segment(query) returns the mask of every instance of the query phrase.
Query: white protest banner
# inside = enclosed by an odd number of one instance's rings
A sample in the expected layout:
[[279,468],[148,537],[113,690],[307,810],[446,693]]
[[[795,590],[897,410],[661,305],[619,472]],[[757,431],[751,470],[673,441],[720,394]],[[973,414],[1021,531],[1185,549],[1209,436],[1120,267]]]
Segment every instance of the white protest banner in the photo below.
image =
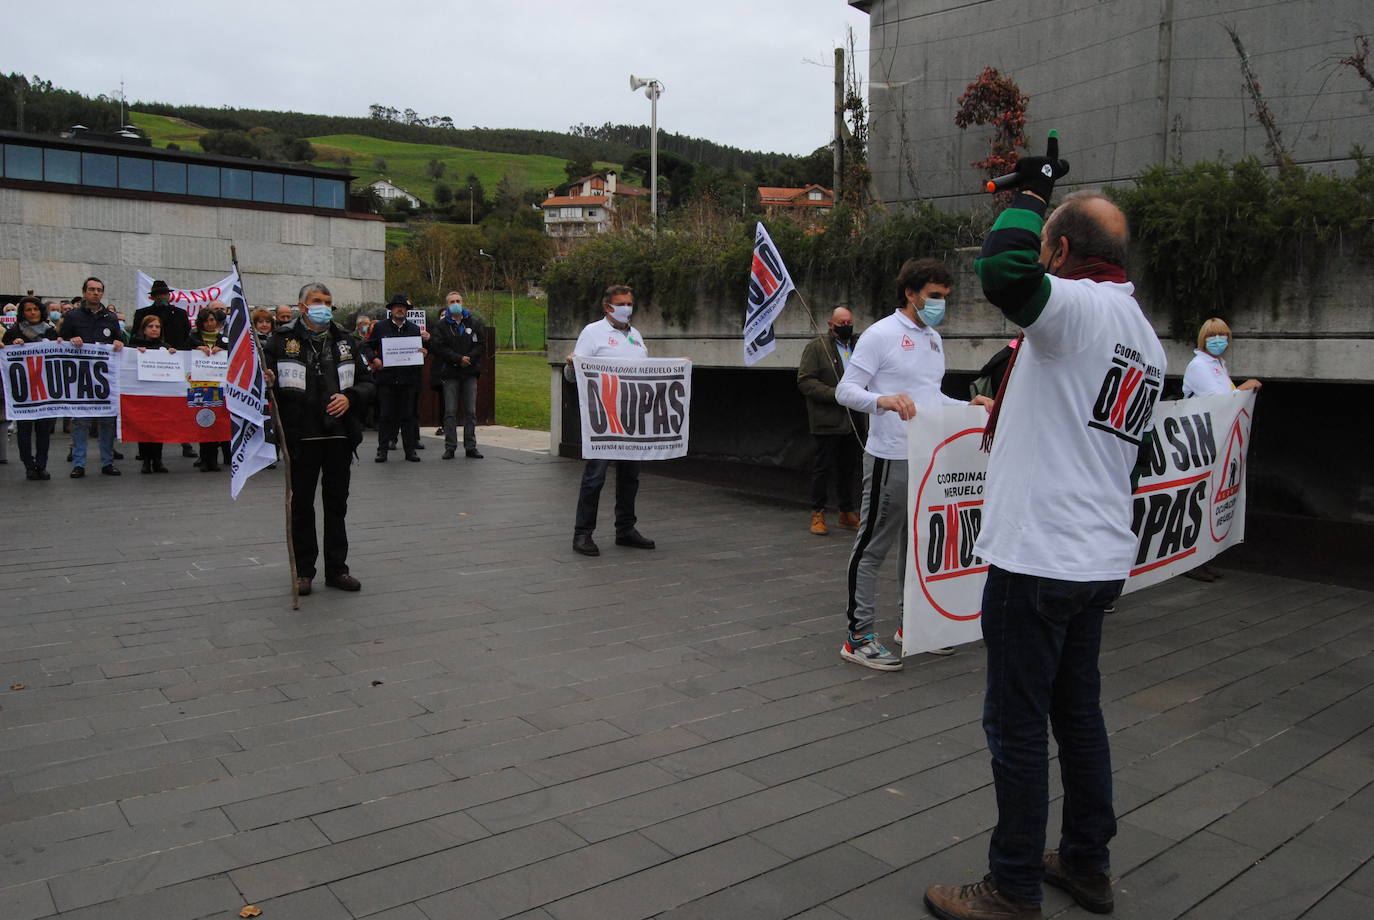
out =
[[85,418],[115,416],[118,409],[120,364],[111,346],[90,344],[77,346],[64,342],[45,341],[26,345],[11,345],[0,350],[0,364],[3,368],[6,417],[15,421],[60,417]]
[[191,380],[207,382],[225,382],[227,374],[229,353],[225,351],[209,354],[196,350],[191,350],[189,372]]
[[[1132,499],[1132,528],[1138,539],[1138,550],[1122,593],[1138,591],[1205,563],[1226,548],[1243,541],[1245,517],[1245,469],[1254,405],[1254,391],[1234,391],[1224,394],[1155,404],[1149,470],[1142,477]],[[904,589],[903,652],[909,654],[980,639],[982,591],[988,565],[972,552],[982,525],[982,504],[988,456],[979,449],[987,414],[981,407],[945,406],[920,409],[908,427],[908,506],[912,528]]]
[[382,350],[381,354],[383,366],[389,368],[409,366],[420,366],[424,364],[424,356],[421,351],[423,342],[419,336],[389,336],[381,338]]
[[685,456],[688,448],[691,384],[691,362],[686,359],[627,359],[574,357],[574,371],[579,397],[582,437],[582,456],[587,459],[660,460]]
[[760,221],[756,226],[756,235],[743,336],[744,359],[747,366],[751,366],[776,349],[776,344],[773,323],[784,307],[789,295],[794,289],[793,283],[780,255],[763,225]]
[[185,359],[182,353],[173,354],[164,349],[151,349],[144,352],[133,351],[136,355],[137,380],[147,382],[168,382],[183,383],[187,380]]
[[427,317],[425,310],[412,308],[407,310],[406,316],[407,320],[414,323],[423,331],[426,329]]
[[[215,301],[224,301],[232,290],[234,275],[232,274],[206,287],[185,289],[170,288],[169,300],[174,305],[187,311],[189,319],[193,321],[200,309]],[[136,279],[136,309],[151,305],[152,301],[149,296],[154,279],[139,269]]]

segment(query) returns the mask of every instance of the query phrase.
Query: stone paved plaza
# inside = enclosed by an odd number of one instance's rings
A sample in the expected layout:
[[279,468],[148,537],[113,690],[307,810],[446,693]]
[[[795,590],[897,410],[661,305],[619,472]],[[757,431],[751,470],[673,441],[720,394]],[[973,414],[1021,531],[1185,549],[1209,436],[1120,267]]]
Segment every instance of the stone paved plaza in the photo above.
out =
[[[433,439],[421,464],[372,464],[368,441],[353,481],[351,563],[365,590],[353,595],[322,588],[289,610],[279,474],[265,471],[232,504],[224,474],[205,476],[177,457],[170,476],[140,476],[130,454],[123,477],[69,480],[60,462],[50,483],[27,483],[14,457],[0,471],[4,526],[0,538],[0,919],[228,920],[253,903],[267,920],[789,918],[824,920],[923,917],[923,886],[981,878],[994,804],[980,723],[984,657],[976,645],[948,658],[914,657],[899,675],[865,670],[839,660],[846,536],[809,536],[805,509],[654,474],[644,476],[639,519],[660,548],[649,553],[612,546],[608,486],[598,560],[573,555],[569,540],[580,463],[484,444],[487,460],[441,462]],[[1374,593],[1231,570],[1215,585],[1179,579],[1123,600],[1108,622],[1102,663],[1121,826],[1114,849],[1118,918],[1374,918]],[[1087,917],[1049,888],[1046,915]]]

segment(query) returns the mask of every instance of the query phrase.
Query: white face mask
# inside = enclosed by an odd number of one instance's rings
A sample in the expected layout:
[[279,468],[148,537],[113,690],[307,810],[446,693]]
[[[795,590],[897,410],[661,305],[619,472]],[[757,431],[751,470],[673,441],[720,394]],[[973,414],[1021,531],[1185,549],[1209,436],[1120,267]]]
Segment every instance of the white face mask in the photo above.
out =
[[633,304],[620,304],[616,305],[611,305],[611,315],[614,320],[622,325],[629,323],[633,310]]

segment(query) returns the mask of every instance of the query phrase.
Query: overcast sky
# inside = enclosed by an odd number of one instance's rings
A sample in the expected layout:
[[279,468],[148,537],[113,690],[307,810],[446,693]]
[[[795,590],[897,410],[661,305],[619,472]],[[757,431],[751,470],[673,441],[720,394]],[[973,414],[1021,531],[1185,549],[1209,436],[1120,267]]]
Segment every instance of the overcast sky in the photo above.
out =
[[7,3],[0,69],[48,78],[58,86],[91,94],[116,92],[122,76],[129,99],[365,116],[374,101],[427,115],[450,115],[456,125],[564,130],[575,123],[649,123],[650,105],[643,92],[629,91],[630,73],[658,78],[666,89],[658,105],[660,128],[748,149],[805,154],[828,142],[831,127],[833,47],[845,45],[847,26],[855,31],[862,75],[866,75],[867,17],[840,0],[425,0],[383,2],[263,0],[161,2],[90,0]]

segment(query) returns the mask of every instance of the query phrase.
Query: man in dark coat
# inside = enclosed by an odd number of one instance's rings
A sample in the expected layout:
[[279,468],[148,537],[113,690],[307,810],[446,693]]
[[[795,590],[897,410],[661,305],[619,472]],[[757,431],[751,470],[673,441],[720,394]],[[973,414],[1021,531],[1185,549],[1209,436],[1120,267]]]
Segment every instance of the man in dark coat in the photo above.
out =
[[161,322],[163,340],[172,343],[183,343],[190,339],[191,331],[191,324],[188,312],[170,302],[171,290],[164,280],[154,280],[148,296],[153,303],[138,309],[135,313],[132,328],[136,330],[140,329],[143,319],[149,315],[157,315]]
[[400,435],[406,461],[418,462],[418,423],[416,417],[417,396],[422,376],[422,365],[386,367],[383,355],[383,339],[395,337],[429,339],[429,334],[406,317],[412,302],[405,295],[395,294],[387,305],[389,316],[375,323],[364,346],[367,360],[374,374],[378,397],[378,434],[376,462],[386,462],[388,445]]
[[315,526],[315,492],[320,487],[324,515],[323,548],[326,585],[348,591],[360,590],[360,581],[349,573],[347,562],[348,542],[345,525],[353,453],[362,439],[360,419],[375,390],[357,339],[332,321],[332,295],[322,283],[303,286],[299,296],[300,317],[271,334],[263,348],[268,381],[274,388],[291,464],[292,496],[291,502],[292,536],[300,595],[310,594],[319,552]]
[[[99,278],[89,277],[83,284],[82,305],[69,311],[61,324],[58,336],[74,345],[101,344],[111,346],[116,353],[123,347],[124,343],[119,321],[115,313],[103,304],[104,284]],[[114,465],[116,454],[114,447],[117,423],[117,415],[95,418],[73,418],[72,423],[72,463],[71,478],[84,478],[88,433],[90,426],[93,422],[97,429],[102,475],[119,476],[120,472]]]
[[830,484],[833,477],[840,512],[839,524],[849,529],[856,529],[859,522],[859,470],[865,427],[863,420],[835,401],[835,390],[859,337],[854,332],[852,312],[838,305],[832,312],[827,332],[808,343],[800,360],[797,378],[798,388],[805,397],[809,426],[816,448],[812,472],[810,533],[825,536],[828,532],[824,517]]
[[457,418],[461,404],[464,420],[463,446],[467,458],[481,459],[483,455],[477,449],[475,432],[477,383],[480,372],[486,332],[482,320],[464,308],[461,292],[448,292],[445,311],[430,337],[428,347],[434,358],[432,373],[437,371],[443,391],[445,448],[443,460],[455,457],[457,444]]

